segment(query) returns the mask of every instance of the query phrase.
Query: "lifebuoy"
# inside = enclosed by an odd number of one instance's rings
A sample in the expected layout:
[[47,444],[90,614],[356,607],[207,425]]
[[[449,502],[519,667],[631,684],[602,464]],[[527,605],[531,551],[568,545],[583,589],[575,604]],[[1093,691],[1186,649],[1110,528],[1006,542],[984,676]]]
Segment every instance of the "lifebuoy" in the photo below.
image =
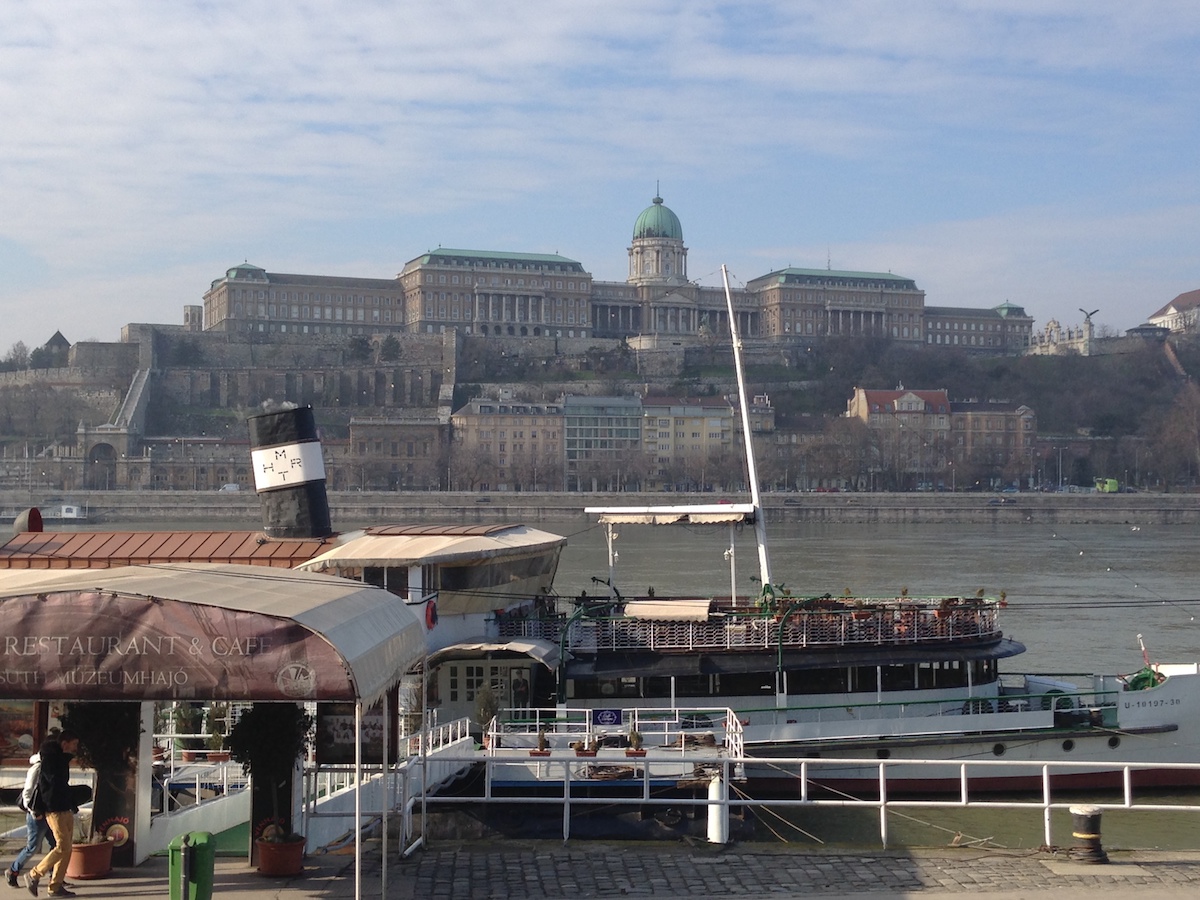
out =
[[431,630],[438,624],[438,615],[435,601],[430,600],[426,604],[426,613],[425,617],[427,629]]

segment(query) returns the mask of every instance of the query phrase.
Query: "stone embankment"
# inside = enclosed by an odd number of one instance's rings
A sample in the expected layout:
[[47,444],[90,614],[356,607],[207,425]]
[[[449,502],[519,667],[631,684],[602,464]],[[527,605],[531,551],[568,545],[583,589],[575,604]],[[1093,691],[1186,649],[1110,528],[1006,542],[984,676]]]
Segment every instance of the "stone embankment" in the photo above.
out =
[[[1093,493],[947,494],[824,493],[771,493],[764,496],[764,506],[770,523],[872,523],[895,524],[940,523],[1190,525],[1200,523],[1200,495],[1143,493],[1110,495]],[[406,492],[331,492],[329,496],[333,525],[340,530],[374,523],[429,522],[474,523],[518,522],[535,523],[589,522],[591,518],[582,511],[587,506],[666,505],[676,503],[712,503],[735,498],[722,495],[637,494]],[[50,528],[61,524],[53,518],[63,503],[77,504],[87,511],[87,526],[189,527],[253,528],[262,523],[258,501],[254,492],[134,492],[98,491],[73,493],[69,496],[31,496],[26,492],[0,492],[0,508],[9,515],[30,506],[40,506]]]

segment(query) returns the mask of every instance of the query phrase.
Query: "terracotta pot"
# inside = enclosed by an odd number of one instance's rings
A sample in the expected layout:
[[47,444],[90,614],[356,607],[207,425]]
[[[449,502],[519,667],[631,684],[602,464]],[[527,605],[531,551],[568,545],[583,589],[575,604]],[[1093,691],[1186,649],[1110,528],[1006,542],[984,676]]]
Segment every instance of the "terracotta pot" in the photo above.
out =
[[644,749],[625,749],[625,756],[631,758],[641,758],[646,756],[647,751]]
[[532,757],[546,757],[550,756],[550,750],[544,750],[530,749],[528,754]]
[[208,751],[207,756],[207,760],[212,763],[225,762],[230,761],[231,756],[230,751]]
[[596,757],[598,751],[592,750],[576,750],[575,752],[577,757]]
[[194,762],[197,758],[197,752],[193,750],[183,750],[181,753],[181,758],[183,762]]
[[305,846],[305,840],[269,841],[260,839],[255,842],[258,856],[258,873],[268,876],[284,876],[297,875],[302,871]]
[[113,842],[105,840],[95,843],[73,844],[72,851],[66,874],[67,879],[90,880],[104,878],[112,872],[112,858]]

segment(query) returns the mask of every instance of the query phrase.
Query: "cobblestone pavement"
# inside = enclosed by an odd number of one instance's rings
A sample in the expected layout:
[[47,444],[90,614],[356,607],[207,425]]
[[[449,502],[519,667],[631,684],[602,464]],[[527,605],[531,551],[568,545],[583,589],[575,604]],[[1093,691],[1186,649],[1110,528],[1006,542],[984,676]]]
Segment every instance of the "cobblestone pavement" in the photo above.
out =
[[[527,841],[439,842],[404,859],[392,858],[388,865],[386,894],[382,889],[378,844],[364,857],[361,897],[394,900],[581,900],[591,898],[660,896],[686,900],[732,897],[753,900],[798,897],[867,900],[981,894],[992,900],[1051,897],[1057,900],[1097,900],[1097,896],[1143,900],[1194,899],[1200,891],[1200,852],[1109,852],[1110,865],[1093,865],[1071,860],[1067,853],[995,851],[966,849],[895,852],[819,852],[749,844],[715,847],[708,844]],[[349,900],[356,896],[353,855],[332,854],[307,857],[303,876],[289,879],[263,878],[243,858],[217,857],[213,896],[257,900]],[[103,880],[76,883],[75,890],[84,899],[160,900],[169,895],[169,868],[165,857],[155,857],[135,869],[119,870]]]
[[1160,897],[1195,896],[1200,889],[1200,854],[1116,853],[1107,866],[1072,861],[1066,853],[967,850],[899,853],[831,853],[793,852],[783,848],[767,848],[597,843],[510,845],[493,843],[437,845],[400,866],[416,897],[455,900],[499,900],[503,898],[574,898],[665,895],[674,897],[913,896],[942,893],[989,893],[1012,896],[1032,896],[1052,892],[1056,897],[1085,896],[1103,892],[1116,896]]

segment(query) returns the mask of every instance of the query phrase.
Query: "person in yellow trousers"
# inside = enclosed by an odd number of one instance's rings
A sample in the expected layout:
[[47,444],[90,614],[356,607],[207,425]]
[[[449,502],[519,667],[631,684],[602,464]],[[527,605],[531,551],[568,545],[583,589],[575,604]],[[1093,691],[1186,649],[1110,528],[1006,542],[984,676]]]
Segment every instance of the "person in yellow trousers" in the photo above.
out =
[[68,731],[63,731],[54,739],[46,740],[40,751],[41,770],[32,808],[35,815],[44,815],[56,844],[45,857],[25,875],[25,884],[30,893],[36,897],[40,880],[49,873],[51,877],[46,891],[53,897],[75,897],[75,893],[64,886],[64,881],[72,850],[75,808],[69,785],[69,764],[79,746],[79,738]]

